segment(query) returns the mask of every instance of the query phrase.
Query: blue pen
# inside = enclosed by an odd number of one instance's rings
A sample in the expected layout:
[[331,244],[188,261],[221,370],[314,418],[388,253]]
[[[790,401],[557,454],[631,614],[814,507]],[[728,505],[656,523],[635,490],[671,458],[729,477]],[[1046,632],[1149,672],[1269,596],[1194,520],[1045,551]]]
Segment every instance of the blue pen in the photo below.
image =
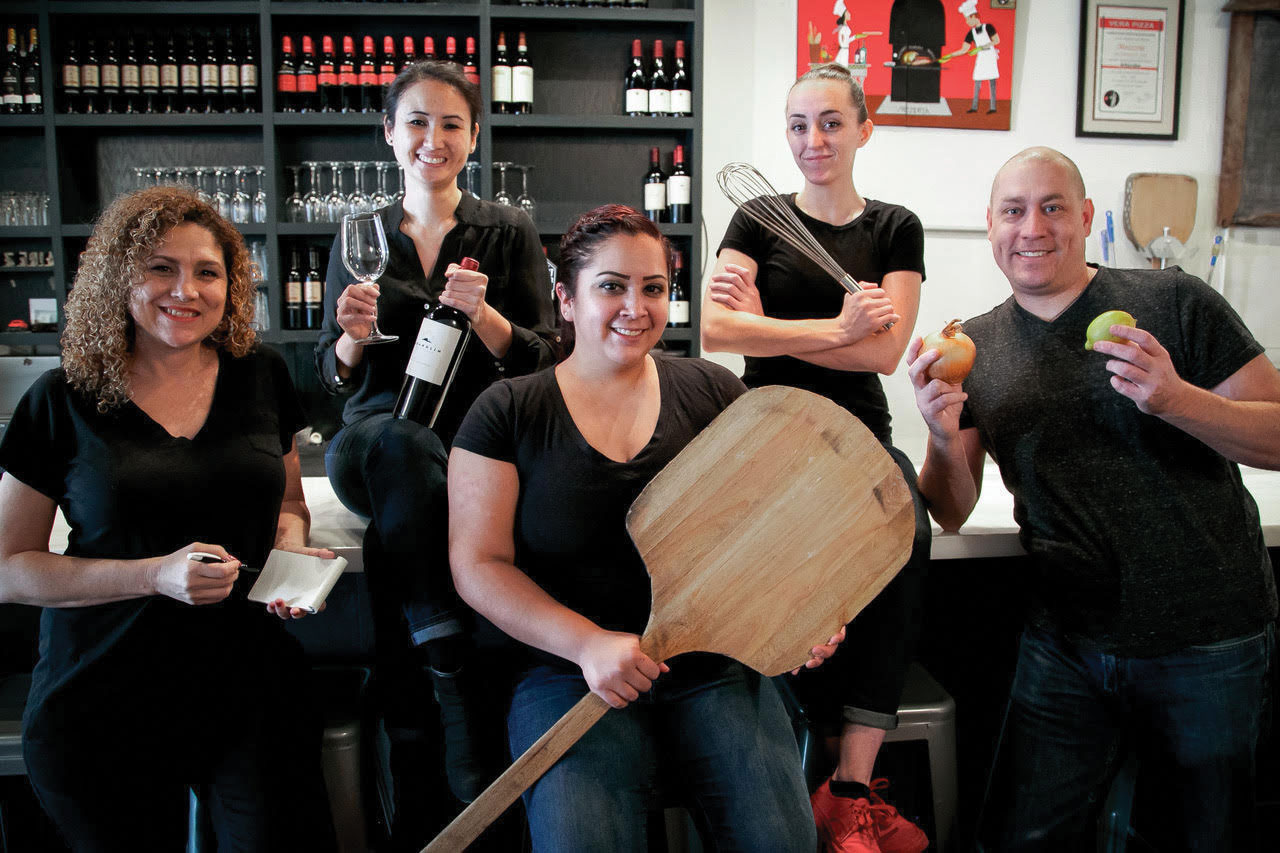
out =
[[1115,246],[1113,215],[1111,210],[1106,210],[1106,225],[1107,241],[1110,248]]
[[1103,264],[1109,266],[1109,252],[1106,233],[1103,229],[1099,234]]
[[1216,264],[1222,248],[1223,238],[1221,235],[1216,235],[1211,253],[1211,257],[1209,263],[1209,270],[1206,279],[1206,283],[1211,285],[1213,280],[1216,268]]

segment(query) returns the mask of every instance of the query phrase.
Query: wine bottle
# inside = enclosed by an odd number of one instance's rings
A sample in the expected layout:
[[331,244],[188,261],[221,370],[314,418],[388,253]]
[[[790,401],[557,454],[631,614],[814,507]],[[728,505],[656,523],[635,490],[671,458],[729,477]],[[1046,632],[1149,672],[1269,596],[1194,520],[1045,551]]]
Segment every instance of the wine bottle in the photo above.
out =
[[673,250],[672,257],[672,276],[669,294],[669,313],[668,326],[675,328],[685,328],[690,326],[690,307],[687,286],[685,282],[684,255],[681,250]]
[[251,112],[259,112],[259,72],[256,48],[257,43],[249,27],[244,27],[243,32],[243,50],[241,56],[239,70],[240,94],[240,103],[242,111]]
[[666,197],[666,174],[661,170],[659,149],[655,146],[650,148],[650,168],[644,179],[643,193],[644,197],[643,205],[645,215],[654,222],[665,222],[667,204]]
[[213,113],[222,111],[221,82],[221,70],[222,64],[215,50],[214,36],[210,30],[203,33],[205,50],[203,59],[200,66],[200,100],[197,112]]
[[379,72],[377,58],[374,47],[374,40],[372,36],[364,35],[362,41],[362,53],[357,73],[357,77],[360,90],[360,111],[364,113],[380,112],[382,108],[382,93],[379,81]]
[[168,113],[175,113],[183,110],[182,99],[182,70],[178,57],[174,35],[170,33],[167,39],[166,51],[163,61],[159,63],[159,110]]
[[378,72],[378,78],[380,89],[380,102],[385,105],[388,90],[397,73],[397,67],[394,38],[390,36],[383,36],[382,50]]
[[687,223],[691,221],[691,200],[692,184],[691,177],[684,167],[684,145],[676,145],[673,157],[673,170],[667,181],[667,194],[668,222],[675,223]]
[[200,99],[200,63],[196,56],[195,35],[188,29],[185,36],[186,46],[186,51],[180,66],[180,98],[185,112],[197,112]]
[[294,56],[294,48],[292,38],[287,35],[282,37],[281,60],[276,73],[276,80],[277,110],[287,112],[294,112],[298,110],[298,70]]
[[68,43],[61,69],[62,110],[67,113],[73,113],[80,110],[81,88],[80,65],[76,39],[70,39]]
[[302,276],[299,267],[299,253],[295,248],[291,254],[291,262],[285,283],[285,327],[289,329],[304,329],[303,316]]
[[339,108],[342,112],[355,112],[360,110],[360,99],[359,82],[353,37],[348,35],[342,38],[343,49],[342,58],[338,68]]
[[337,64],[332,36],[326,35],[322,38],[322,52],[318,67],[317,80],[320,107],[321,111],[339,111],[341,107],[341,95],[339,87]]
[[103,113],[123,112],[121,101],[121,78],[120,64],[116,49],[115,38],[106,40],[106,46],[99,66],[100,84],[100,108]]
[[159,58],[155,50],[155,39],[149,35],[144,42],[144,51],[139,64],[139,74],[140,94],[138,111],[144,113],[155,113],[163,111],[161,96],[161,67]]
[[416,50],[414,39],[410,36],[404,36],[402,44],[402,50],[403,58],[400,67],[400,72],[417,61]]
[[43,113],[43,102],[41,64],[38,43],[38,31],[35,27],[29,29],[28,44],[28,58],[24,70],[22,86],[25,112],[29,114]]
[[692,94],[688,75],[685,66],[685,42],[677,39],[675,47],[674,70],[671,76],[671,95],[670,114],[677,116],[692,116]]
[[505,33],[499,31],[492,73],[492,95],[494,112],[503,114],[511,112],[511,104],[513,92],[512,81],[512,68],[508,61],[505,37]]
[[426,36],[423,40],[423,50],[422,61],[431,61],[437,59],[435,48],[434,38],[430,36]]
[[476,51],[477,53],[476,37],[466,37],[466,56],[463,68],[466,79],[479,87],[480,81]]
[[534,86],[534,71],[528,55],[526,36],[524,32],[518,32],[518,40],[517,53],[512,68],[512,109],[515,114],[530,114],[533,110]]
[[0,111],[6,114],[16,114],[22,112],[23,99],[22,94],[22,67],[19,61],[19,54],[17,40],[17,29],[9,26],[7,33],[6,52],[3,67],[0,71]]
[[318,111],[320,107],[318,80],[318,69],[312,37],[305,34],[302,38],[302,56],[297,68],[297,106],[300,111]]
[[632,64],[624,80],[624,110],[628,116],[646,116],[649,111],[649,82],[644,71],[642,45],[640,38],[632,41]]
[[453,36],[446,37],[446,50],[444,60],[451,63],[461,65],[458,55],[456,38]]
[[[471,323],[464,313],[443,304],[432,306],[428,303],[405,373],[402,385],[394,410],[394,417],[411,419],[432,429],[456,373],[471,334]],[[464,258],[458,263],[463,269],[478,270],[478,263],[472,258]]]
[[309,263],[306,275],[302,283],[302,297],[304,309],[303,328],[317,331],[322,325],[323,313],[323,287],[324,283],[319,264],[319,250],[312,246],[308,251],[308,259]]
[[141,69],[136,50],[136,43],[133,35],[128,35],[125,42],[125,51],[120,63],[121,112],[137,113],[142,111],[141,77]]
[[100,65],[96,49],[96,43],[94,39],[88,39],[85,54],[80,63],[80,82],[82,111],[88,113],[99,112],[101,108],[100,99]]
[[240,61],[236,53],[231,28],[226,27],[223,36],[221,57],[219,63],[219,98],[222,112],[237,112],[241,111],[240,70]]
[[665,72],[664,59],[664,49],[662,40],[655,40],[653,51],[653,72],[649,80],[649,114],[654,117],[666,117],[670,111],[671,83]]

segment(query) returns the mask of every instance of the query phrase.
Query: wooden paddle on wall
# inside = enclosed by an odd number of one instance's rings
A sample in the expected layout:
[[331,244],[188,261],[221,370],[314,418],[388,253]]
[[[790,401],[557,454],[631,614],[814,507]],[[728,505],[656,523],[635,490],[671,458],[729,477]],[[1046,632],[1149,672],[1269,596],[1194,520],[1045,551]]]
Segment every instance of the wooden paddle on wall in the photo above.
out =
[[[750,391],[732,404],[649,483],[630,508],[626,526],[652,578],[652,610],[640,647],[657,662],[691,650],[728,655],[770,677],[804,665],[813,646],[823,643],[877,595],[909,559],[915,527],[912,497],[899,468],[862,422],[830,400],[800,389],[773,386]],[[590,692],[453,821],[425,851],[463,850],[588,730],[610,707]]]
[[[1197,181],[1189,175],[1160,173],[1133,173],[1126,179],[1123,223],[1126,234],[1137,250],[1146,254],[1153,240],[1163,235],[1165,226],[1169,228],[1169,234],[1185,246],[1194,228],[1197,202]],[[1159,267],[1159,257],[1152,257],[1152,267]]]

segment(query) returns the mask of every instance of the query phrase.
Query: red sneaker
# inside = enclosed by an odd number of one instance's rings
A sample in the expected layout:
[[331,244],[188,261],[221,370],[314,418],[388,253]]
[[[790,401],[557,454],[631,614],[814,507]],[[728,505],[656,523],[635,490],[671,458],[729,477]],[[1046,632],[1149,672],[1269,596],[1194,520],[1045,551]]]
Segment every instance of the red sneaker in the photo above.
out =
[[876,825],[870,801],[865,798],[854,799],[832,795],[828,779],[811,796],[811,804],[822,850],[826,853],[883,853],[876,839]]
[[880,796],[880,792],[886,790],[890,782],[884,778],[872,780],[870,787],[871,793],[870,811],[873,817],[878,843],[882,853],[923,853],[929,845],[929,840],[925,832],[903,816]]

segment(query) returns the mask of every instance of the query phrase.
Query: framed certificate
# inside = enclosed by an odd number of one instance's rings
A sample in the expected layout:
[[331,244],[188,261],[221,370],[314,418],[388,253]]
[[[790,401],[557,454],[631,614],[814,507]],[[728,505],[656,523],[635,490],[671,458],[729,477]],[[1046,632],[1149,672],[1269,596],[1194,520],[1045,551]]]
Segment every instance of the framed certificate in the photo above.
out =
[[1076,136],[1166,139],[1177,139],[1178,127],[1182,32],[1184,0],[1083,0],[1082,7],[1076,129]]

